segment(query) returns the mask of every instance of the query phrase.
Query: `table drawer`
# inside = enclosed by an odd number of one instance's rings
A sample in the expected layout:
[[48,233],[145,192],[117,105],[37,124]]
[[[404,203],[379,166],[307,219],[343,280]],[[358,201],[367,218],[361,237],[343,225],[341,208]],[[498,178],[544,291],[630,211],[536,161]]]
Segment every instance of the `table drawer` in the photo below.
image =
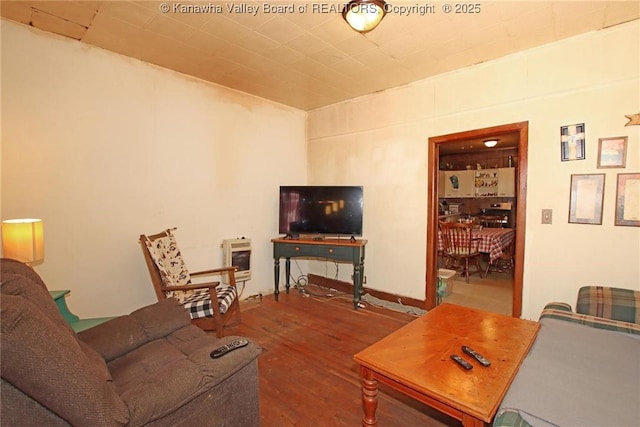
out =
[[326,257],[334,259],[345,260],[351,260],[353,252],[353,248],[348,247],[336,246],[315,246],[313,254],[315,256],[322,257]]
[[277,257],[284,257],[309,256],[314,256],[314,246],[310,245],[296,244],[281,244],[274,246],[274,255]]

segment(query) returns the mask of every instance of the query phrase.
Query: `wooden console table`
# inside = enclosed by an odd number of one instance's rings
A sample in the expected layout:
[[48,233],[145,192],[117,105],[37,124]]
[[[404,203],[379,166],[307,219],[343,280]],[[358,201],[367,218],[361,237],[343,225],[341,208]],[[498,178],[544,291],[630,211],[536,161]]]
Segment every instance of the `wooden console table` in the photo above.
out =
[[353,280],[354,308],[357,309],[363,292],[365,247],[367,240],[331,239],[316,240],[312,239],[294,239],[277,238],[272,239],[274,255],[274,292],[275,300],[278,301],[280,272],[280,258],[285,258],[285,278],[286,293],[289,293],[290,285],[290,259],[298,257],[311,258],[323,258],[338,261],[349,262],[353,263]]

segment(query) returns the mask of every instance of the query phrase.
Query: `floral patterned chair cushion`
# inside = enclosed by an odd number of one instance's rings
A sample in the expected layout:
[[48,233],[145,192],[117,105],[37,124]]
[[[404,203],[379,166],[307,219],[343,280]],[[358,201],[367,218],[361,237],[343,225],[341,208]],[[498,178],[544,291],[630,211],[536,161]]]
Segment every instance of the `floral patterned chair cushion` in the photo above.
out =
[[[147,247],[160,273],[164,285],[167,289],[173,286],[183,286],[191,284],[191,277],[182,257],[174,236],[169,230],[166,237],[156,239],[152,242],[148,239],[143,240]],[[175,298],[182,303],[188,298],[194,295],[195,291],[173,291],[167,290],[165,294],[167,298]]]

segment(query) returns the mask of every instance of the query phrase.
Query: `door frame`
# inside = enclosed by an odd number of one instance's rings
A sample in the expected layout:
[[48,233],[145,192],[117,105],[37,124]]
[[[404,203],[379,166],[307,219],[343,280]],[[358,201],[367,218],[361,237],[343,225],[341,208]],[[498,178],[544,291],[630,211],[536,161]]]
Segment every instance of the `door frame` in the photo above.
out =
[[522,313],[523,268],[525,244],[527,171],[528,155],[528,121],[526,121],[432,137],[428,138],[428,188],[427,227],[427,249],[425,291],[425,307],[428,311],[436,306],[437,272],[438,268],[437,263],[438,203],[438,190],[440,145],[452,142],[458,142],[466,140],[494,137],[510,133],[519,133],[516,185],[516,193],[517,197],[515,219],[516,228],[515,247],[515,261],[512,312],[513,317],[520,317]]

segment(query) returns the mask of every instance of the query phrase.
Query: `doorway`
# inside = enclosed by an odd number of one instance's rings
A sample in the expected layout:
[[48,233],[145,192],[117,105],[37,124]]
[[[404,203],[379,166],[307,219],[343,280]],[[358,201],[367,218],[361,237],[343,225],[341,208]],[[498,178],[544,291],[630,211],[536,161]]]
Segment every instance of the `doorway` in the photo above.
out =
[[509,124],[445,135],[430,137],[428,141],[428,169],[427,246],[425,293],[426,310],[433,309],[436,305],[437,273],[438,267],[438,227],[439,205],[438,195],[439,185],[440,158],[441,150],[445,144],[454,144],[466,141],[498,138],[502,135],[517,134],[518,141],[517,145],[518,155],[516,162],[516,186],[515,193],[517,200],[517,206],[514,214],[516,226],[513,285],[512,317],[520,317],[522,312],[523,269],[526,216],[526,187],[528,144],[528,121]]

